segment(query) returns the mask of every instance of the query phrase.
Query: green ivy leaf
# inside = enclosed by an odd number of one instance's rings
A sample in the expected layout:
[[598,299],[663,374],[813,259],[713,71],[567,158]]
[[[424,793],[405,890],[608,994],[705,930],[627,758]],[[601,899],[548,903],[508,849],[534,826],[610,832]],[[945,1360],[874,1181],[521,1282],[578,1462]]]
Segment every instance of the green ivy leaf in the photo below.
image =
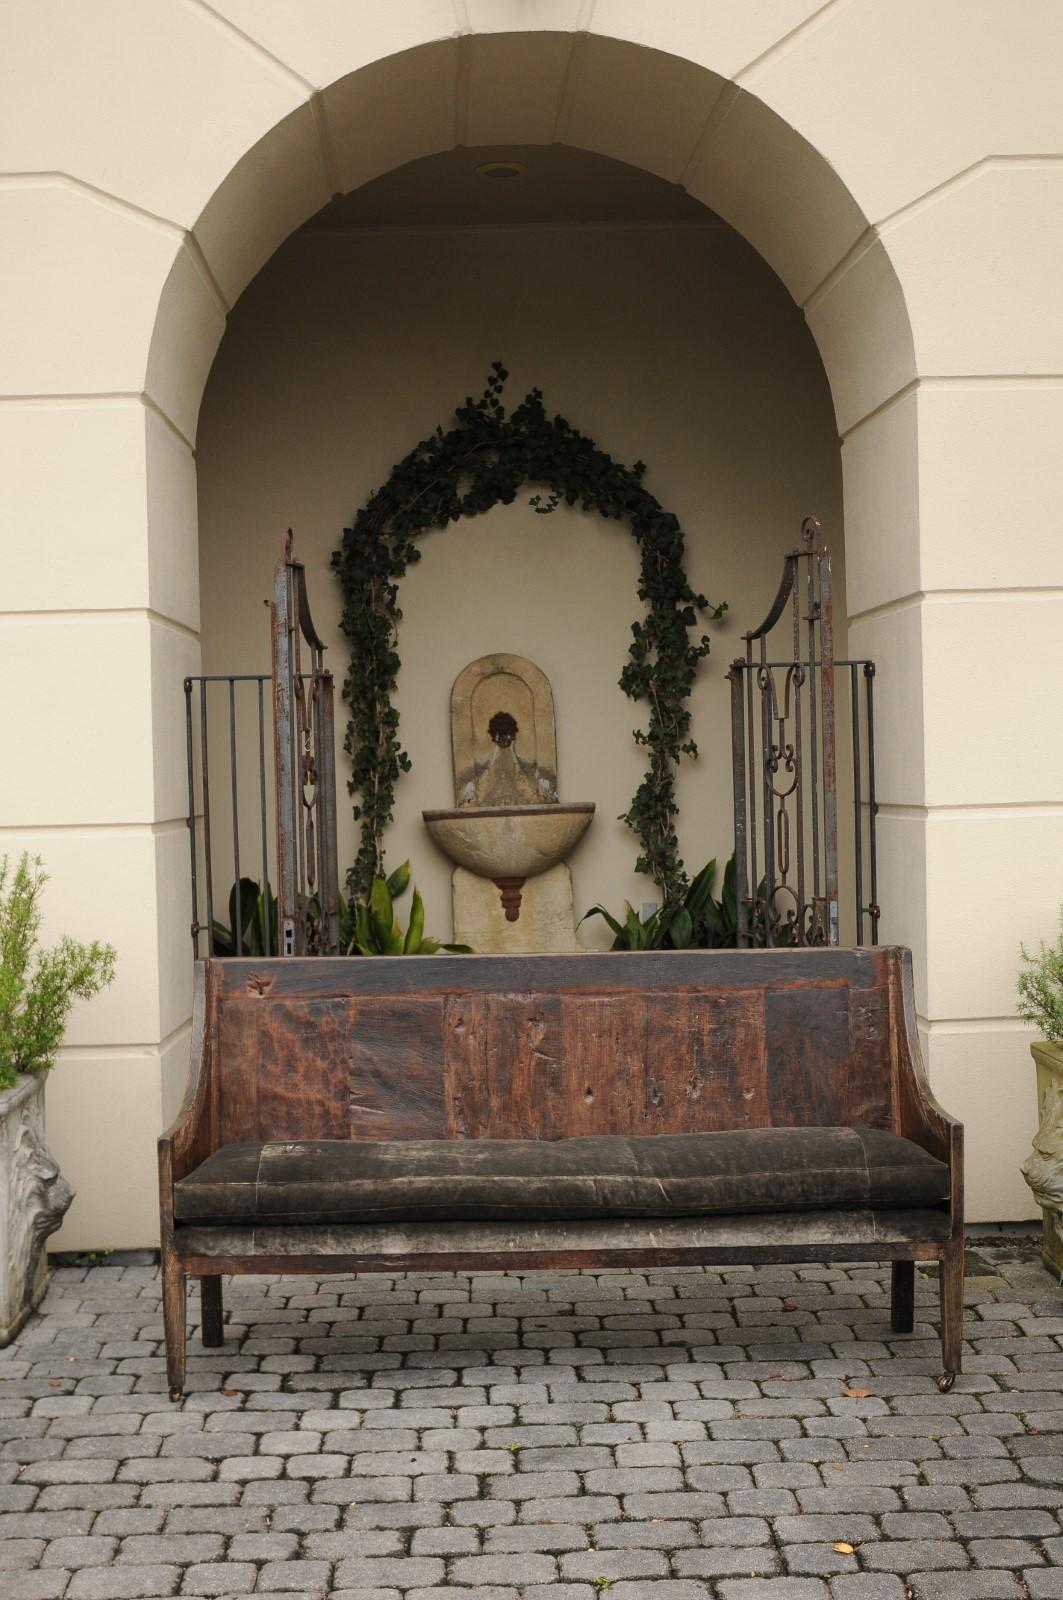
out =
[[[343,744],[352,761],[349,782],[354,819],[359,823],[359,848],[346,877],[351,900],[365,900],[384,871],[383,835],[393,817],[395,784],[411,764],[399,737],[399,716],[392,702],[400,666],[397,642],[399,581],[421,554],[417,541],[426,532],[514,500],[524,484],[539,486],[529,501],[538,514],[548,514],[563,502],[627,521],[640,550],[639,600],[647,610],[635,623],[619,686],[630,699],[647,707],[647,725],[635,731],[635,741],[649,752],[649,767],[624,818],[640,843],[635,869],[652,877],[666,907],[678,906],[689,888],[675,832],[675,776],[679,760],[696,756],[687,704],[708,639],[690,637],[700,611],[719,618],[726,605],[713,605],[691,588],[684,570],[684,536],[679,522],[645,487],[646,466],[619,464],[561,416],[548,417],[537,387],[507,416],[501,399],[507,374],[502,362],[494,362],[479,399],[467,397],[448,432],[439,425],[394,466],[388,480],[357,513],[330,561],[342,589],[341,627],[351,646],[351,661],[342,689],[351,713]],[[385,945],[390,926],[370,941]],[[391,877],[393,899],[401,890]]]

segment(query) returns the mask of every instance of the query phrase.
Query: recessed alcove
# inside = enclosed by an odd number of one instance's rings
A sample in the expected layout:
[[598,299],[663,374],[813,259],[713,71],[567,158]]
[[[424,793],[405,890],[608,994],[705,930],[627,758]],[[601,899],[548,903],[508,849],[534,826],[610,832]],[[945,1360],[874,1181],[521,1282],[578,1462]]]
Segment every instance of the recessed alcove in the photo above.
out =
[[[493,358],[508,364],[507,404],[539,385],[546,401],[618,460],[648,462],[647,485],[684,525],[692,583],[730,608],[720,623],[705,622],[714,645],[691,698],[700,759],[681,768],[679,833],[688,867],[729,853],[732,840],[728,662],[767,607],[805,512],[819,514],[835,557],[839,656],[846,647],[839,452],[827,379],[801,313],[772,271],[738,233],[678,187],[619,161],[573,148],[512,146],[454,150],[404,166],[329,204],[288,240],[252,282],[233,311],[206,389],[198,435],[204,671],[254,671],[266,666],[265,599],[282,529],[291,523],[338,683],[349,666],[329,556],[354,513],[402,455],[482,386]],[[387,847],[391,864],[411,856],[433,928],[449,933],[449,864],[426,836],[420,814],[451,792],[448,697],[455,675],[475,655],[509,650],[540,662],[555,687],[559,757],[568,791],[596,801],[598,821],[571,858],[577,908],[653,900],[653,883],[632,873],[637,842],[621,821],[645,764],[631,736],[641,714],[617,687],[638,606],[638,552],[627,526],[566,505],[543,517],[527,503],[531,488],[513,503],[424,536],[421,559],[402,582],[398,708],[413,770],[400,781]],[[341,753],[340,872],[356,848]],[[518,178],[490,181],[477,169],[505,159],[522,167]],[[588,923],[581,937],[601,944],[604,926]]]

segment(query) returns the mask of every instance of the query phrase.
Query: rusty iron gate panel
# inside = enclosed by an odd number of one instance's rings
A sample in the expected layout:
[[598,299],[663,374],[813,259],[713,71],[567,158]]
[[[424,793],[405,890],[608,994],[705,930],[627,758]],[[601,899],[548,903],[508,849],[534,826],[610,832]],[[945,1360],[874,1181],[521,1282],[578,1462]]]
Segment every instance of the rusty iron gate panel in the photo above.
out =
[[[216,870],[216,855],[228,851],[234,875],[230,924],[235,934],[235,954],[251,953],[244,946],[245,907],[242,903],[243,872],[248,869],[261,875],[260,884],[270,885],[266,747],[268,711],[267,688],[271,680],[268,674],[198,675],[184,678],[192,919],[191,932],[195,957],[222,953],[216,946],[218,900]],[[211,729],[221,723],[224,744],[214,741],[214,759],[223,761],[229,773],[228,827],[216,823],[212,811]],[[251,798],[240,795],[237,754],[249,727],[258,752],[257,778]],[[278,954],[275,925],[268,915],[263,920],[262,954]],[[241,805],[247,823],[249,803],[254,813],[253,844],[247,841],[248,828],[240,826]]]
[[[312,623],[303,564],[294,559],[290,529],[274,571],[270,616],[272,674],[200,675],[184,679],[194,954],[337,954],[339,950],[336,790],[332,675],[324,668],[324,645]],[[257,925],[260,950],[251,951],[245,932],[247,870],[257,878],[264,908]],[[218,858],[232,871],[233,887],[228,896],[229,927],[218,921]],[[227,805],[212,807],[212,762],[229,776]],[[223,930],[230,936],[222,947],[219,937]],[[247,779],[254,766],[254,785]]]
[[324,644],[313,625],[309,608],[304,565],[293,557],[290,529],[274,572],[274,590],[270,606],[274,704],[275,792],[278,863],[278,913],[281,955],[339,954],[339,931],[333,678],[324,666]]
[[[852,927],[856,944],[877,943],[878,925],[874,746],[873,663],[867,660],[835,660],[830,558],[816,518],[804,519],[800,546],[786,556],[779,590],[763,622],[743,636],[747,651],[731,665],[732,750],[738,938],[739,945],[818,945],[839,943],[842,911],[839,880],[838,705],[840,687],[849,699],[850,740],[844,776],[852,797],[851,888]],[[769,635],[786,635],[785,655],[771,647]]]

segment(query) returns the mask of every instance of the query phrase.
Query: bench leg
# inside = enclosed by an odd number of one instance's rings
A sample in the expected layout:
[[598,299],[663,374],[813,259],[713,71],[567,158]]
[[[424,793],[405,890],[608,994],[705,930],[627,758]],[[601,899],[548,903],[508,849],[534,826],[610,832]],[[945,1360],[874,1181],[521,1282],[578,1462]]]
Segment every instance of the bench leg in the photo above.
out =
[[200,1277],[201,1311],[201,1341],[204,1347],[210,1348],[222,1346],[224,1342],[222,1284],[220,1275]]
[[164,1250],[162,1258],[162,1301],[168,1387],[170,1401],[178,1401],[182,1398],[186,1375],[187,1343],[186,1300],[186,1276],[176,1255],[170,1251]]
[[891,1285],[891,1327],[894,1332],[908,1334],[912,1333],[914,1326],[914,1307],[915,1263],[911,1260],[900,1260],[892,1262]]
[[938,1387],[944,1391],[951,1389],[956,1375],[961,1369],[962,1359],[964,1268],[963,1239],[948,1245],[939,1266],[939,1279],[942,1353],[944,1370],[938,1381]]

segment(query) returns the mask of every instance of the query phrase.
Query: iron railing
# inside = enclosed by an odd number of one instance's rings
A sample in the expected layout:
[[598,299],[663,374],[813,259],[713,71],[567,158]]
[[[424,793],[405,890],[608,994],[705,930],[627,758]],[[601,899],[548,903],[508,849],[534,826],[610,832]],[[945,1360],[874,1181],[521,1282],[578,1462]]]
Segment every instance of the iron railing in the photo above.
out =
[[[204,675],[185,679],[189,846],[192,887],[192,935],[195,954],[336,954],[339,948],[339,907],[336,826],[333,678],[324,665],[325,645],[313,627],[303,564],[294,558],[290,529],[275,567],[270,614],[272,672],[267,674]],[[227,824],[220,828],[212,809],[212,771],[220,761],[228,768]],[[217,859],[220,853],[234,885],[229,897],[227,930],[216,919]],[[237,712],[252,697],[251,740]],[[241,826],[254,839],[250,850],[241,848]],[[258,880],[243,877],[252,857]]]
[[[850,749],[841,774],[851,797],[851,849],[845,849],[846,879],[850,858],[852,925],[844,930],[859,944],[877,942],[879,923],[874,748],[873,662],[834,659],[830,557],[818,541],[819,523],[809,517],[802,526],[802,546],[785,557],[783,577],[771,608],[761,625],[745,634],[746,654],[732,663],[732,749],[738,937],[740,944],[837,944],[841,938],[843,910],[839,872],[839,790],[837,700],[847,692],[850,703]],[[788,612],[791,653],[785,660],[769,652],[769,636]]]
[[304,565],[294,558],[290,528],[274,572],[273,598],[270,605],[274,708],[280,955],[338,954],[340,935],[336,818],[337,814],[333,677],[324,665],[325,644],[316,631],[310,613]]
[[[234,913],[232,931],[236,954],[244,954],[244,912],[241,883],[244,868],[251,865],[246,848],[241,855],[241,767],[245,775],[243,803],[245,825],[249,801],[256,814],[252,858],[267,900],[272,849],[269,826],[269,772],[265,751],[273,746],[270,674],[193,675],[184,679],[188,795],[188,820],[192,900],[192,937],[195,956],[213,954],[216,901],[215,863],[220,846],[233,880]],[[221,759],[228,772],[228,824],[219,837],[212,808],[211,773]],[[240,738],[239,708],[250,698],[252,740],[257,732],[257,782],[247,785],[246,741]],[[264,954],[278,954],[268,913],[264,920]],[[222,722],[220,745],[217,734],[219,717]],[[205,910],[205,920],[200,920],[201,908]],[[212,706],[215,714],[212,738]]]

